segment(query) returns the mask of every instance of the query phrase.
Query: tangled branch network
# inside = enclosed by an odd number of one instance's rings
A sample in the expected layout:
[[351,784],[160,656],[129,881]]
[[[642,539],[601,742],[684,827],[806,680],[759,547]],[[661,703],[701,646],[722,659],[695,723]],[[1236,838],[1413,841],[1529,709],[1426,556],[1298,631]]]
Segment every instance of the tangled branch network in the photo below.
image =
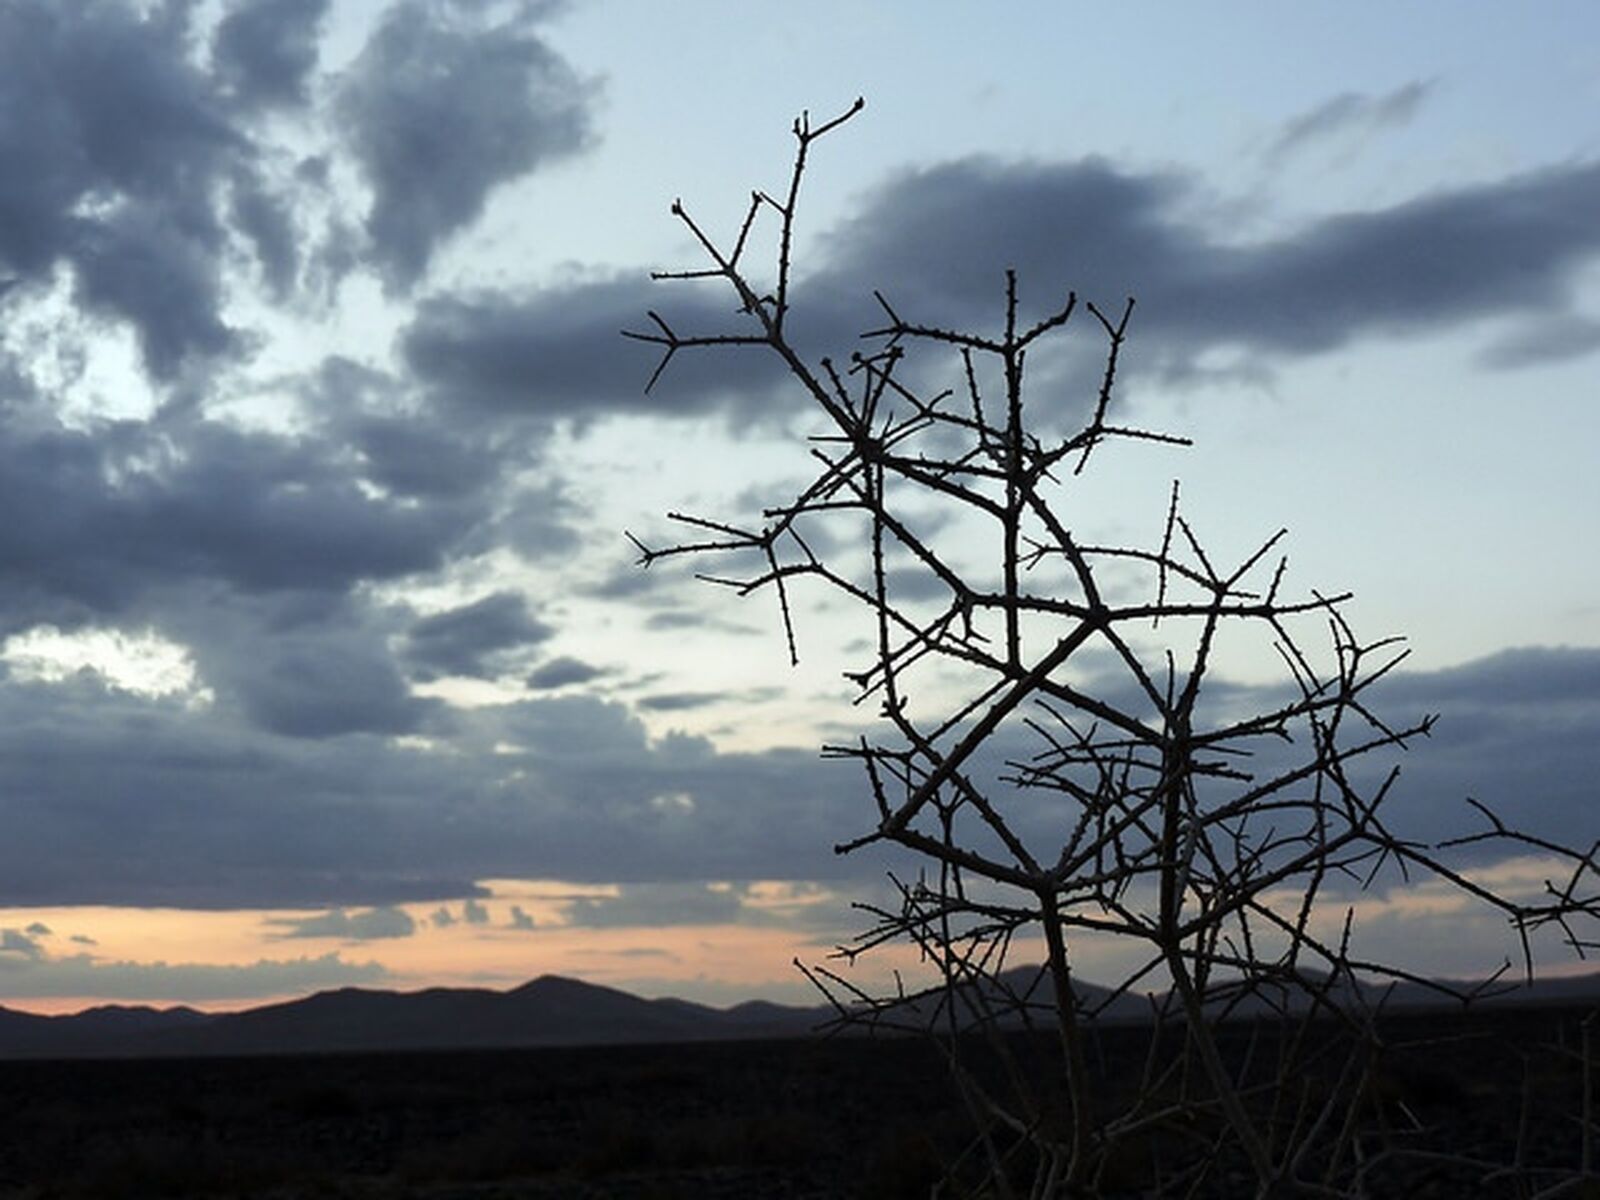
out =
[[[989,335],[920,322],[877,293],[881,320],[846,359],[806,357],[791,336],[797,204],[814,145],[862,111],[862,102],[818,126],[801,116],[787,190],[754,193],[731,244],[715,241],[679,201],[671,209],[699,246],[707,265],[654,278],[715,283],[734,293],[734,327],[686,334],[658,312],[628,337],[660,348],[652,389],[681,351],[772,353],[826,425],[809,448],[815,473],[790,501],[742,522],[671,513],[689,537],[661,548],[633,540],[644,566],[679,557],[757,556],[752,574],[703,576],[745,594],[774,593],[791,661],[798,661],[795,589],[817,584],[856,605],[874,648],[846,677],[881,714],[873,733],[824,753],[861,762],[871,803],[867,826],[838,850],[888,843],[913,853],[915,877],[893,875],[894,904],[865,906],[871,926],[829,966],[801,966],[834,1004],[842,1025],[927,1031],[939,1036],[978,1131],[946,1179],[981,1195],[1108,1196],[1135,1146],[1144,1172],[1128,1195],[1367,1195],[1386,1169],[1442,1152],[1393,1131],[1367,1103],[1382,1041],[1381,984],[1407,981],[1466,1004],[1506,984],[1504,969],[1473,985],[1441,982],[1357,953],[1352,900],[1382,879],[1429,878],[1504,916],[1522,942],[1521,976],[1533,976],[1532,933],[1553,925],[1581,955],[1596,906],[1596,846],[1573,848],[1521,832],[1479,804],[1484,827],[1436,847],[1405,840],[1389,826],[1402,751],[1431,730],[1432,716],[1392,724],[1369,701],[1375,685],[1406,657],[1398,639],[1359,640],[1344,616],[1347,594],[1288,596],[1281,529],[1237,562],[1217,562],[1184,514],[1174,482],[1153,546],[1101,544],[1086,536],[1078,486],[1113,444],[1187,444],[1184,439],[1115,419],[1118,370],[1136,304],[1105,309],[1069,293],[1043,317],[1024,319],[1015,271],[1005,272],[1002,328]],[[1489,842],[1550,857],[1564,874],[1539,898],[1503,896],[1451,861],[1450,848]],[[1094,1068],[1098,1032],[1136,996],[1149,997],[1143,1065],[1131,1083]],[[1240,646],[1264,646],[1283,667],[1279,701],[1267,711],[1243,711],[1215,665]],[[891,943],[915,947],[929,977],[880,995],[850,981],[848,964]],[[1086,327],[1100,364],[1076,400],[1057,340]],[[1076,949],[1091,941],[1130,965],[1111,988],[1079,980]],[[1047,1030],[1059,1052],[1046,1078],[1016,1050],[1018,1031]],[[1245,1062],[1228,1046],[1240,1023],[1275,1023],[1269,1051]],[[1581,1163],[1566,1173],[1529,1171],[1540,1185],[1567,1187],[1589,1173],[1587,1124]],[[751,266],[767,218],[777,225],[770,269]],[[1047,361],[1042,402],[1025,388],[1030,356]],[[1455,1151],[1443,1157],[1480,1177],[1504,1168]]]

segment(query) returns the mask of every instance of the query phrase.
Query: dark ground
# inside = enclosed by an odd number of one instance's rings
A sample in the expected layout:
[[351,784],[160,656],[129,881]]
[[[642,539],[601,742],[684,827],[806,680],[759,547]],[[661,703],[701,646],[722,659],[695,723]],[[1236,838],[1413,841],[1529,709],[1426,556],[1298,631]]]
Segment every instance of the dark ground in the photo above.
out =
[[[426,1197],[430,1200],[510,1200],[514,1197],[898,1198],[927,1195],[942,1153],[961,1146],[967,1126],[938,1055],[921,1040],[848,1039],[665,1046],[231,1059],[0,1062],[0,1197],[81,1198],[196,1196]],[[1535,1157],[1575,1167],[1582,1083],[1576,1057],[1584,1011],[1544,1009],[1394,1018],[1384,1029],[1389,1041],[1425,1043],[1399,1053],[1380,1079],[1384,1102],[1406,1130],[1414,1116],[1435,1144],[1490,1157],[1512,1153],[1525,1089],[1532,1098],[1529,1141]],[[1375,1196],[1515,1196],[1503,1181],[1486,1187],[1432,1168],[1414,1168]],[[1139,1031],[1107,1030],[1093,1059],[1111,1080],[1126,1080],[1144,1046]],[[1047,1070],[1051,1043],[1021,1043],[1027,1060]]]

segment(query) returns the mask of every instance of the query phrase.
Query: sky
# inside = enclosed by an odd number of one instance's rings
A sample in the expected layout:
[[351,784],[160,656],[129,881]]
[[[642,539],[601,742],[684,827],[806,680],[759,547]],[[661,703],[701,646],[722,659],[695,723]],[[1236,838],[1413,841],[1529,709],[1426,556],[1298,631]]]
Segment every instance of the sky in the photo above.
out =
[[[1401,710],[1440,713],[1436,734],[1407,753],[1395,812],[1416,837],[1474,829],[1467,795],[1575,843],[1600,838],[1600,567],[1591,524],[1600,507],[1600,125],[1600,11],[1589,5],[1205,5],[961,4],[509,3],[492,0],[0,0],[0,837],[0,1004],[46,1012],[111,1001],[233,1008],[335,986],[512,985],[546,972],[709,1001],[812,998],[790,960],[818,961],[863,924],[851,903],[884,896],[886,858],[831,849],[871,825],[871,797],[852,767],[817,753],[869,720],[843,679],[871,628],[818,593],[797,599],[800,665],[791,667],[772,597],[737,598],[668,563],[641,572],[626,533],[663,543],[673,508],[731,520],[803,481],[818,418],[770,362],[741,352],[677,362],[647,395],[654,355],[619,335],[654,308],[690,329],[725,328],[738,314],[714,287],[650,281],[650,270],[701,266],[672,199],[719,237],[732,237],[751,191],[786,184],[795,116],[867,108],[814,148],[795,237],[795,330],[805,350],[846,356],[874,317],[873,288],[926,321],[998,329],[1008,266],[1018,271],[1024,313],[1048,312],[1070,288],[1109,307],[1137,296],[1117,397],[1118,410],[1195,442],[1109,456],[1077,511],[1094,536],[1158,543],[1173,478],[1205,543],[1229,558],[1286,525],[1292,587],[1354,593],[1348,616],[1365,636],[1406,635],[1412,654],[1385,694]],[[1421,969],[1460,975],[1495,967],[1508,951],[1504,923],[1426,887],[1391,887],[1361,901],[1363,937]],[[1217,668],[1242,696],[1274,694],[1274,660],[1244,653]],[[1471,869],[1513,888],[1538,887],[1545,863],[1484,855]],[[1086,946],[1080,972],[1116,967]]]

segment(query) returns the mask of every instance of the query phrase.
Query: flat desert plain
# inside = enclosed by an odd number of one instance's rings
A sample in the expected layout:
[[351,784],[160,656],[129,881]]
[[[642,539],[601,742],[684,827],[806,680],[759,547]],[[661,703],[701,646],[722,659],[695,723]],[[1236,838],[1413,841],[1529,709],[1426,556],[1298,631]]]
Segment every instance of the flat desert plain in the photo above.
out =
[[[635,1198],[921,1198],[970,1139],[971,1125],[937,1047],[923,1039],[851,1037],[602,1047],[212,1058],[17,1060],[0,1063],[0,1196],[9,1198],[290,1197],[509,1200],[516,1197]],[[1384,1038],[1397,1048],[1372,1088],[1373,1111],[1394,1139],[1417,1148],[1509,1157],[1521,1131],[1529,1161],[1570,1169],[1579,1163],[1584,1007],[1537,1007],[1454,1014],[1403,1014],[1385,1020]],[[1373,1180],[1374,1197],[1495,1197],[1516,1194],[1431,1159],[1402,1160]],[[1111,1097],[1138,1075],[1149,1029],[1110,1026],[1095,1037],[1091,1064]],[[1057,1064],[1051,1040],[1017,1034],[1009,1040],[1047,1092]],[[1147,1164],[1131,1160],[1118,1177],[1104,1180],[1105,1196],[1148,1196]],[[1199,1196],[1248,1195],[1235,1167],[1221,1161]],[[1244,1054],[1250,1033],[1241,1021],[1229,1053]],[[981,1073],[982,1043],[968,1048]]]

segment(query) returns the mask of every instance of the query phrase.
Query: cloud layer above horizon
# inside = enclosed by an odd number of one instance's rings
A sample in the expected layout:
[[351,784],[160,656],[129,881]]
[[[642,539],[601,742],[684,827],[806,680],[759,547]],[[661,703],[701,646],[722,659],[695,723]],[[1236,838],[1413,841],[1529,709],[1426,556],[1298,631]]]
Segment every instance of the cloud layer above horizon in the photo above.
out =
[[[399,904],[473,899],[486,878],[541,878],[635,885],[615,901],[579,904],[572,919],[598,926],[727,915],[729,901],[698,890],[674,908],[648,889],[715,880],[870,880],[882,861],[835,858],[832,844],[863,829],[871,805],[847,766],[820,762],[811,743],[739,751],[653,722],[723,702],[781,715],[780,695],[720,692],[621,651],[605,614],[639,610],[659,632],[700,628],[745,645],[681,578],[628,577],[620,530],[599,525],[560,446],[593,446],[623,420],[714,431],[724,447],[756,444],[792,426],[795,400],[772,362],[756,354],[683,360],[647,395],[651,353],[618,337],[658,307],[685,331],[729,329],[730,301],[708,288],[652,289],[646,271],[580,270],[534,283],[461,269],[466,244],[498,193],[584,160],[606,140],[606,81],[557,50],[555,5],[396,0],[355,24],[336,0],[242,0],[207,24],[193,4],[0,0],[0,640],[13,639],[0,678],[0,904],[321,909],[274,936],[380,938],[415,932]],[[1600,161],[1577,158],[1371,208],[1240,230],[1212,211],[1215,184],[1194,168],[1141,168],[1103,157],[1020,160],[966,154],[869,179],[850,213],[819,236],[797,282],[797,339],[845,354],[873,315],[874,287],[932,324],[992,325],[1004,267],[1023,264],[1026,305],[1043,313],[1062,281],[1109,306],[1141,298],[1130,387],[1179,389],[1217,378],[1216,355],[1243,349],[1256,376],[1375,341],[1484,327],[1475,352],[1483,369],[1512,373],[1600,353],[1600,326],[1581,304],[1580,279],[1600,258]],[[1520,646],[1391,680],[1390,703],[1444,718],[1406,765],[1407,833],[1433,838],[1462,828],[1469,793],[1548,833],[1590,826],[1600,762],[1600,649]],[[1377,135],[1428,105],[1433,84],[1418,79],[1385,96],[1341,95],[1285,124],[1267,154],[1285,160],[1319,139]],[[45,629],[64,639],[124,637],[123,658],[167,661],[177,682],[155,685],[97,663],[66,670],[22,652]],[[383,307],[393,343],[319,345],[316,331],[360,295]],[[95,356],[124,345],[127,394],[86,410],[78,397],[104,387]],[[293,969],[318,979],[330,964],[311,958]],[[332,29],[355,39],[335,62]]]

